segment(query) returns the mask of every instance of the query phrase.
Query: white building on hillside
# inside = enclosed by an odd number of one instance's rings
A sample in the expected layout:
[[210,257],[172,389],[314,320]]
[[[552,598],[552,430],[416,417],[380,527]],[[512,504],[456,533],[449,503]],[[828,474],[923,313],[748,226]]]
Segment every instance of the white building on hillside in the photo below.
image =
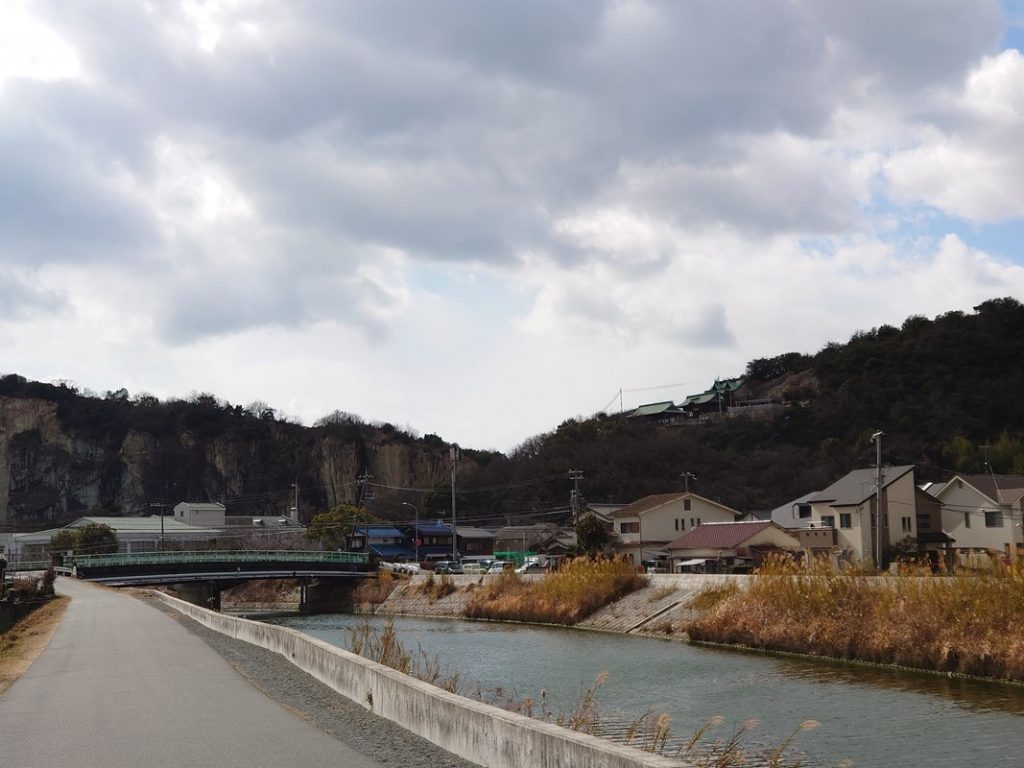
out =
[[224,527],[226,509],[224,504],[215,502],[182,502],[173,507],[174,519],[188,525],[211,527]]

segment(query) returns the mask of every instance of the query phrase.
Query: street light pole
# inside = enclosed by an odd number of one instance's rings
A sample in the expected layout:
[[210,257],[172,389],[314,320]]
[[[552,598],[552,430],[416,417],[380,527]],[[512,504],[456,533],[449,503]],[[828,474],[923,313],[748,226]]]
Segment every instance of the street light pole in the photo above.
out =
[[419,563],[419,545],[418,522],[418,507],[408,502],[401,502],[401,506],[408,506],[414,509],[414,536],[415,558],[417,563]]

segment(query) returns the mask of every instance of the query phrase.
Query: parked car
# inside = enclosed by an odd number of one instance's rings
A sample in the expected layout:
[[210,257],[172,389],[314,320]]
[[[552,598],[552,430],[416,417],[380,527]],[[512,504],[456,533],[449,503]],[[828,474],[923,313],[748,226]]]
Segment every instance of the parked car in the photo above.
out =
[[546,567],[539,562],[533,561],[534,562],[528,561],[514,571],[519,574],[538,573],[545,573]]
[[508,561],[503,561],[497,560],[492,563],[487,572],[488,574],[501,573],[507,571],[514,571],[515,567],[515,563]]
[[463,574],[463,569],[462,564],[458,561],[438,561],[435,566],[435,573],[440,575],[447,574]]
[[462,572],[465,574],[482,574],[487,572],[487,567],[478,562],[467,562],[462,564]]

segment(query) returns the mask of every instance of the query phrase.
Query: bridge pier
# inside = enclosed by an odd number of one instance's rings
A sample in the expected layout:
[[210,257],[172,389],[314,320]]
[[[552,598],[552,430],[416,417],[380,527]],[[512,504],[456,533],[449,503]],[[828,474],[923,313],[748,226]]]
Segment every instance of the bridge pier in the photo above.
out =
[[213,610],[220,611],[221,607],[221,589],[231,585],[210,581],[201,582],[185,582],[171,585],[180,599],[195,605]]
[[352,611],[354,603],[353,592],[362,579],[349,578],[342,581],[317,580],[313,582],[307,579],[300,580],[300,600],[299,611],[303,614],[346,612]]

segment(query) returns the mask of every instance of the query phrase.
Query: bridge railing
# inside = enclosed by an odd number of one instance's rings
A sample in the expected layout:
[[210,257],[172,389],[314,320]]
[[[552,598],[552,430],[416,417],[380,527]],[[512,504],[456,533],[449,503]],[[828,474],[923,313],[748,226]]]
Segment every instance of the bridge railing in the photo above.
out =
[[172,565],[215,563],[220,564],[245,563],[270,563],[367,564],[369,555],[362,553],[327,551],[306,551],[284,550],[273,551],[241,550],[209,551],[186,551],[106,554],[102,555],[75,555],[65,559],[64,564],[82,567],[106,567],[152,565]]
[[51,565],[50,560],[40,560],[38,561],[15,561],[7,564],[6,571],[9,573],[35,571],[46,571]]

